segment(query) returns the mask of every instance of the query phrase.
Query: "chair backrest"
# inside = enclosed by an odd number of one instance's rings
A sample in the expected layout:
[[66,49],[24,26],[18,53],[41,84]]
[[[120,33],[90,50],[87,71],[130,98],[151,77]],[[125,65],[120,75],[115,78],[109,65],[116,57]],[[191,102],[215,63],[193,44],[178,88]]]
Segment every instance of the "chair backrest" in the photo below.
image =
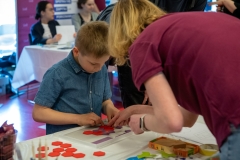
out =
[[29,40],[29,44],[32,45],[33,45],[32,38],[31,34],[29,32],[28,36]]

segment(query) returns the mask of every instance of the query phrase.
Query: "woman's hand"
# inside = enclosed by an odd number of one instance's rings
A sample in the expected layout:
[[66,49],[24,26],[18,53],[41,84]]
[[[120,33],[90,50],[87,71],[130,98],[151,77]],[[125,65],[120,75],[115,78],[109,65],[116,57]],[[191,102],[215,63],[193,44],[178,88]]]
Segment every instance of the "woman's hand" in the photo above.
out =
[[53,38],[53,43],[57,43],[62,37],[62,35],[60,34],[56,34]]
[[129,125],[132,131],[136,134],[142,134],[144,132],[140,127],[140,119],[142,115],[143,114],[135,114],[137,115],[132,115],[130,119]]
[[114,126],[114,127],[127,125],[129,121],[130,116],[132,115],[130,107],[128,108],[127,108],[117,113],[111,120],[112,121],[109,121],[108,125],[110,126]]

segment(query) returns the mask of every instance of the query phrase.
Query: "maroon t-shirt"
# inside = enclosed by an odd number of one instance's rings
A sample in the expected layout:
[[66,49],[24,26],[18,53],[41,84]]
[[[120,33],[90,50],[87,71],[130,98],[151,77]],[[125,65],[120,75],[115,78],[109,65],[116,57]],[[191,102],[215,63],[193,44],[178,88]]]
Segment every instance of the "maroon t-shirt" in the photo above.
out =
[[221,13],[187,12],[189,13],[178,13],[167,15],[149,25],[139,36],[132,45],[129,50],[131,64],[134,83],[138,89],[142,88],[145,81],[160,72],[164,73],[168,81],[179,104],[186,109],[194,113],[203,115],[206,123],[210,130],[216,138],[220,147],[230,133],[229,125],[233,124],[237,127],[240,123],[240,33],[240,20],[232,16]]
[[104,10],[106,6],[106,4],[105,0],[95,0],[95,2],[99,10],[100,11]]

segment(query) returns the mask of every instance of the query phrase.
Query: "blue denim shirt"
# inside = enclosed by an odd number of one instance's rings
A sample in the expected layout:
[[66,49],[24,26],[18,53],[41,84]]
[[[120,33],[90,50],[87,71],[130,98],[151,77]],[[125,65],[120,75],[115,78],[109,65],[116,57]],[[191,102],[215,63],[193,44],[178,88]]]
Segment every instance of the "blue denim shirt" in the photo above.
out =
[[[67,113],[82,114],[93,112],[99,116],[101,116],[102,103],[106,100],[110,99],[112,94],[110,89],[110,85],[106,66],[104,65],[100,71],[92,74],[86,73],[81,67],[74,59],[71,51],[69,55],[64,59],[51,67],[45,74],[44,76],[37,94],[34,100],[36,104],[43,106],[48,107],[54,110]],[[78,126],[77,124],[67,125],[55,125],[47,124],[46,129],[46,133],[49,134]]]

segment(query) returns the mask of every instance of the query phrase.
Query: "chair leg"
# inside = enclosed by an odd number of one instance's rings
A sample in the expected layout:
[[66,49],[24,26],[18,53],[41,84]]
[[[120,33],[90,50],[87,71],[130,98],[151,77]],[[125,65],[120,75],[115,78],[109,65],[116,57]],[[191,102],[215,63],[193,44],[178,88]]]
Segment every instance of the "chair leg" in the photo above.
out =
[[27,85],[27,101],[32,104],[36,104],[35,103],[34,101],[29,99],[29,92],[28,94],[29,90],[29,85]]

